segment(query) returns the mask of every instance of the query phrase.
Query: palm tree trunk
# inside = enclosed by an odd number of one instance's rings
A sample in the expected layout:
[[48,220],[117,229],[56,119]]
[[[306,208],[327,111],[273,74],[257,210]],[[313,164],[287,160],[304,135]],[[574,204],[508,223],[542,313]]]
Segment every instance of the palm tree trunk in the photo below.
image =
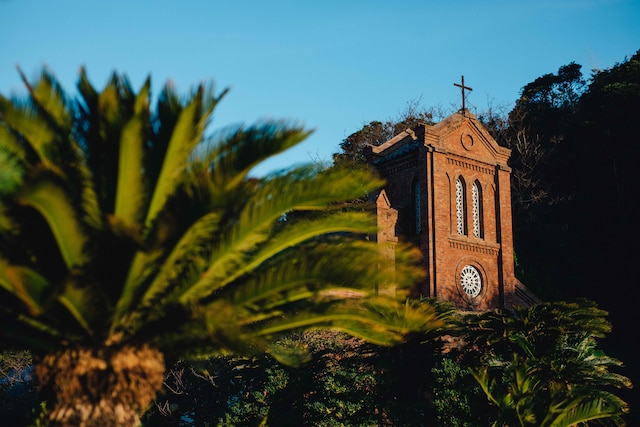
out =
[[136,347],[126,346],[119,348],[106,347],[100,348],[71,348],[42,357],[36,364],[36,373],[39,383],[38,387],[40,397],[47,402],[47,426],[62,426],[139,427],[141,415],[162,387],[165,369],[163,353],[147,346]]

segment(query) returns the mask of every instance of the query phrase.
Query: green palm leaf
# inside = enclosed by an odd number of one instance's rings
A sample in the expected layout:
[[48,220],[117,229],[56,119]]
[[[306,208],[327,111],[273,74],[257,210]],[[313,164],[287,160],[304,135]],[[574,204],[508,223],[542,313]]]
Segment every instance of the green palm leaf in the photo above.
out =
[[[16,135],[16,132],[11,129],[8,124],[1,120],[0,121],[0,141],[2,141],[1,150],[8,157],[15,158],[18,164],[25,164],[27,161],[27,153],[24,147],[21,143]],[[0,113],[0,119],[4,116]],[[3,168],[3,173],[7,170]],[[0,103],[1,102],[1,95],[0,98]]]
[[51,292],[52,288],[47,279],[31,269],[21,266],[10,265],[7,261],[0,258],[0,287],[2,287],[18,298],[24,303],[27,308],[30,315],[35,316],[41,315],[44,311],[44,306]]
[[[212,252],[209,267],[200,281],[184,291],[179,300],[184,304],[198,298],[219,288],[254,269],[281,251],[318,236],[338,232],[367,233],[373,231],[373,220],[360,213],[338,213],[303,224],[289,223],[285,229],[285,233],[270,235],[276,220],[288,212],[298,210],[311,210],[326,209],[330,201],[359,197],[368,188],[359,183],[368,181],[348,180],[347,171],[341,170],[321,171],[316,168],[306,167],[280,177],[276,177],[264,184],[246,204],[239,216],[237,224]],[[251,252],[251,262],[244,262],[244,257]],[[372,185],[379,184],[375,180],[369,180],[368,184]],[[269,244],[261,246],[267,239],[271,240]],[[258,248],[257,254],[252,252]]]
[[[14,193],[19,188],[23,181],[24,167],[20,160],[11,150],[11,148],[0,147],[0,171],[2,171],[2,175],[0,177],[0,198]],[[0,138],[3,138],[1,124],[0,126]],[[3,228],[1,225],[0,229]]]
[[[249,279],[233,287],[223,296],[234,304],[255,307],[256,312],[260,310],[262,301],[269,301],[269,307],[281,305],[289,302],[287,297],[292,290],[303,288],[306,292],[308,287],[315,289],[343,288],[348,287],[353,290],[361,287],[365,284],[370,285],[376,280],[380,280],[380,276],[370,267],[369,262],[377,256],[377,248],[365,242],[356,241],[343,243],[339,246],[317,244],[308,249],[303,247],[296,249],[295,257],[281,257],[274,263],[270,263],[268,267],[251,275]],[[350,259],[349,265],[341,265],[336,269],[335,257]],[[369,286],[366,292],[372,292],[373,288]]]
[[34,318],[29,315],[21,314],[16,315],[11,312],[7,313],[7,306],[0,307],[0,319],[3,325],[3,344],[8,345],[12,344],[38,351],[48,351],[50,348],[58,346],[60,341],[69,340],[76,341],[79,337],[63,333],[52,324],[49,319],[38,319]]
[[475,320],[471,322],[469,338],[472,346],[482,346],[488,368],[474,375],[484,391],[501,410],[501,416],[507,425],[538,426],[571,426],[597,419],[606,419],[606,425],[620,425],[622,414],[628,410],[627,404],[611,392],[611,388],[631,388],[631,383],[628,378],[608,370],[612,367],[620,366],[620,362],[607,356],[596,348],[596,337],[601,337],[611,328],[605,318],[606,312],[599,310],[591,301],[579,300],[575,302],[558,302],[544,303],[510,313],[501,310],[472,316]]
[[65,191],[51,176],[47,171],[40,171],[23,189],[18,199],[21,204],[33,207],[41,214],[50,227],[66,266],[69,269],[82,263],[84,246],[87,240],[87,236]]
[[254,270],[273,257],[286,250],[316,237],[334,233],[367,233],[374,229],[371,219],[359,213],[345,212],[303,222],[301,221],[284,228],[283,231],[271,237],[267,243],[245,260],[245,253],[256,245],[265,241],[268,235],[266,230],[260,228],[251,233],[245,233],[242,239],[226,243],[215,249],[210,261],[209,267],[198,282],[183,291],[178,300],[184,305],[197,300],[223,287],[237,278]]
[[149,119],[148,115],[149,103],[150,79],[147,79],[136,98],[134,108],[134,115],[124,126],[119,146],[119,154],[117,186],[114,215],[130,226],[138,224],[143,214],[144,192],[144,148],[146,141],[146,129]]
[[[244,269],[251,270],[256,268],[263,263],[288,249],[318,237],[334,234],[354,234],[362,236],[375,231],[374,221],[371,217],[360,212],[348,212],[338,212],[331,215],[308,220],[301,220],[282,228],[279,232],[274,234],[258,251],[252,254],[251,261]],[[239,277],[242,272],[236,272],[231,278]]]
[[92,293],[91,289],[87,287],[80,287],[70,283],[65,286],[64,293],[58,296],[58,300],[68,311],[83,329],[91,336],[96,335],[91,325],[91,321],[96,315],[94,308],[91,303]]
[[156,182],[150,204],[146,215],[145,226],[149,227],[156,217],[168,199],[174,192],[177,187],[182,174],[186,168],[188,158],[202,138],[203,126],[201,121],[206,121],[211,110],[202,111],[203,99],[203,91],[199,90],[197,94],[180,114],[171,136],[157,182]]
[[31,99],[35,101],[38,106],[46,115],[58,128],[67,132],[71,130],[73,116],[67,107],[66,95],[51,73],[47,70],[43,69],[34,87],[29,83],[24,74],[20,69],[19,72],[23,82],[31,95]]
[[613,408],[608,408],[604,401],[597,399],[588,399],[584,396],[582,396],[568,401],[563,401],[554,406],[550,412],[549,417],[543,421],[542,426],[555,427],[570,427],[580,425],[589,421],[613,417],[618,412]]
[[[37,108],[28,103],[16,101],[12,102],[4,97],[0,96],[0,116],[9,128],[27,141],[42,163],[62,176],[62,172],[56,168],[56,163],[52,144],[55,138],[55,130],[44,120],[39,116]],[[16,150],[15,153],[21,153],[23,150]],[[9,143],[13,138],[8,139]]]
[[141,310],[157,302],[158,297],[166,294],[170,289],[178,283],[194,283],[206,268],[206,263],[209,251],[207,249],[211,244],[211,238],[218,230],[221,218],[219,212],[212,212],[200,218],[186,233],[175,246],[158,271],[154,279],[146,288],[140,306]]
[[[358,298],[349,299],[339,298],[334,302],[325,306],[319,304],[313,309],[301,310],[293,314],[283,314],[262,324],[253,326],[257,335],[268,337],[306,328],[329,328],[347,333],[379,345],[391,345],[401,342],[406,333],[416,326],[408,324],[404,315],[406,308],[402,303],[395,300],[383,297],[362,299]],[[434,309],[427,309],[423,307],[421,314],[422,320],[430,319],[423,324],[424,330],[419,331],[424,332],[443,326],[438,320]],[[424,327],[428,323],[429,327]]]
[[195,157],[195,163],[203,166],[211,171],[210,178],[221,189],[229,190],[239,184],[257,164],[298,144],[312,133],[296,126],[288,126],[285,122],[279,123],[266,123],[246,128],[242,126],[231,128],[217,133],[206,141],[199,149]]

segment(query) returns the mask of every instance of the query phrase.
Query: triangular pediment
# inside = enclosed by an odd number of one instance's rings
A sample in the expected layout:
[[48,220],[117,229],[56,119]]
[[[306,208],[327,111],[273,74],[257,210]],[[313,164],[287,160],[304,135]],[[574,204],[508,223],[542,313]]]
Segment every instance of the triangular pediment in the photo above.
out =
[[456,113],[448,117],[434,126],[427,126],[425,134],[425,145],[432,145],[438,150],[488,163],[506,165],[511,152],[508,148],[500,146],[475,116],[466,111]]
[[435,125],[420,124],[412,129],[407,129],[379,146],[372,147],[371,151],[376,159],[386,159],[395,158],[420,146],[431,147],[436,151],[443,152],[491,164],[502,164],[505,168],[511,151],[507,148],[500,146],[479,121],[476,116],[465,110],[465,112],[456,112]]

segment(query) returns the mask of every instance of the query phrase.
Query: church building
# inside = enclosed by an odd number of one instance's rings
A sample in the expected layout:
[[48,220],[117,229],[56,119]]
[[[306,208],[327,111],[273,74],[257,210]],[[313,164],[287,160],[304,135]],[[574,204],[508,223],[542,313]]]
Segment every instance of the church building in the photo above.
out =
[[483,310],[506,307],[528,306],[540,301],[515,277],[514,264],[510,179],[511,171],[507,163],[510,155],[510,150],[497,144],[478,119],[465,108],[463,102],[463,108],[435,125],[422,124],[402,132],[380,146],[370,147],[369,160],[386,181],[385,187],[374,196],[378,222],[377,242],[389,260],[393,260],[393,247],[400,240],[412,242],[421,249],[426,277],[417,290],[421,295],[449,301],[462,310]]

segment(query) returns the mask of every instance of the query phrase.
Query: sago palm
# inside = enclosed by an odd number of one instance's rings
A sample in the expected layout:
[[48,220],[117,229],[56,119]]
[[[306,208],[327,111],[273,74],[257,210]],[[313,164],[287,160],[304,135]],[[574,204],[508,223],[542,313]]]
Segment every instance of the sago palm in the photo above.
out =
[[564,427],[579,425],[624,425],[622,417],[628,410],[628,405],[615,393],[616,389],[630,388],[632,384],[628,378],[609,369],[622,366],[620,361],[607,355],[597,347],[597,338],[603,338],[611,329],[611,325],[605,318],[606,312],[597,308],[594,302],[584,300],[579,300],[572,302],[547,302],[528,308],[520,308],[512,312],[503,310],[467,315],[468,326],[466,339],[472,348],[478,349],[479,362],[485,366],[474,370],[474,375],[489,398],[500,410],[501,419],[496,425]]
[[[285,331],[313,327],[335,328],[383,345],[398,342],[406,332],[439,327],[430,307],[413,307],[374,294],[376,286],[401,286],[412,283],[419,275],[413,251],[398,246],[393,270],[378,262],[378,246],[365,238],[375,225],[367,210],[348,204],[381,183],[364,172],[305,165],[255,179],[248,174],[258,163],[301,142],[310,133],[299,126],[278,122],[236,127],[210,134],[206,130],[214,109],[226,92],[217,93],[202,84],[185,97],[178,96],[170,85],[165,85],[152,109],[149,78],[136,93],[125,77],[114,74],[102,92],[95,90],[82,70],[78,82],[79,97],[69,98],[49,71],[44,70],[32,84],[22,75],[29,95],[22,98],[0,96],[0,307],[2,344],[33,350],[40,391],[49,408],[48,421],[51,425],[137,425],[141,414],[162,385],[166,362],[203,353],[246,352],[267,348],[272,339]],[[287,354],[273,354],[285,361]]]

